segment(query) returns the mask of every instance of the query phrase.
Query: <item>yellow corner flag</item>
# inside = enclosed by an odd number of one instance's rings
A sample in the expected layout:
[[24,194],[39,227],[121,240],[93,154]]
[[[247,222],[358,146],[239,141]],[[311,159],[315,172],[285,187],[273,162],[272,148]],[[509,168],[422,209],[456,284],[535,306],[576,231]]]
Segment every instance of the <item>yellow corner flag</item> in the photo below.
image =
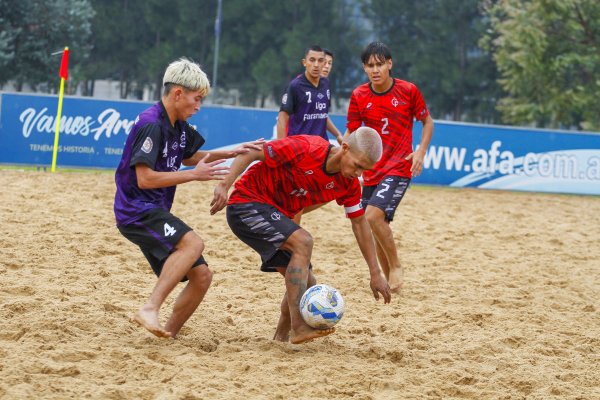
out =
[[55,136],[54,141],[52,162],[51,171],[54,172],[56,171],[56,164],[58,148],[58,144],[60,127],[60,122],[62,110],[62,106],[64,90],[64,83],[68,78],[68,66],[69,48],[65,47],[63,52],[59,74],[61,78],[60,86],[58,107],[56,119],[55,124]]

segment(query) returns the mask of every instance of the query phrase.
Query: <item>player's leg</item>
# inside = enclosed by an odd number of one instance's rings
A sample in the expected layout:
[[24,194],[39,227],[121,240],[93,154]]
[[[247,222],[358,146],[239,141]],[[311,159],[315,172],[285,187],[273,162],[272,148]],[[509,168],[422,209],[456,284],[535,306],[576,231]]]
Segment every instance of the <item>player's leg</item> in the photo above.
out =
[[[288,342],[290,337],[291,323],[289,304],[286,290],[282,299],[280,306],[280,315],[276,330],[273,339],[279,341]],[[307,288],[309,288],[316,285],[316,279],[314,275],[310,269],[309,272]],[[286,267],[278,267],[277,269],[280,274],[285,278]]]
[[[308,282],[310,258],[312,253],[312,238],[309,233],[304,230],[272,206],[259,203],[245,203],[226,206],[227,221],[234,234],[241,240],[260,254],[263,262],[261,270],[265,272],[277,272],[278,267],[288,266],[285,273],[286,290],[290,322],[290,342],[299,343],[333,333],[334,329],[322,330],[316,330],[307,325],[302,319],[298,306],[301,297],[306,289]],[[288,253],[289,261],[282,262],[275,258],[284,253]]]
[[166,337],[172,337],[173,333],[167,330],[160,331],[156,331],[156,325],[160,308],[167,297],[175,287],[186,275],[196,260],[200,257],[204,247],[202,240],[192,231],[189,231],[180,239],[175,250],[168,257],[164,263],[163,267],[157,282],[147,302],[138,311],[135,317],[136,321],[156,335]]
[[148,300],[135,314],[134,320],[155,335],[161,337],[171,337],[171,333],[159,324],[159,311],[165,299],[177,284],[187,273],[196,260],[200,257],[204,247],[202,240],[182,221],[168,212],[161,209],[156,209],[148,212],[138,221],[132,224],[118,227],[122,234],[129,240],[138,245],[148,260],[158,278],[157,282]]
[[165,325],[165,329],[170,332],[173,338],[178,334],[181,328],[187,321],[199,306],[208,290],[212,281],[212,274],[202,256],[201,257],[196,261],[196,265],[187,273],[188,283],[179,295],[174,305],[171,316]]
[[367,187],[363,188],[363,206],[366,207],[365,213],[370,225],[376,244],[377,255],[392,292],[400,293],[403,283],[403,270],[398,255],[393,234],[390,223],[393,219],[395,212],[407,189],[411,179],[400,177],[393,176],[386,177],[376,186]]
[[286,295],[289,307],[291,328],[290,333],[290,342],[296,344],[302,343],[317,338],[328,335],[334,332],[334,328],[320,330],[310,327],[302,318],[299,307],[300,300],[308,286],[310,258],[312,254],[313,242],[312,236],[306,231],[302,229],[297,229],[286,241],[281,248],[287,250],[291,253],[291,258],[285,273]]
[[403,270],[398,256],[393,233],[388,221],[386,221],[384,212],[377,207],[369,206],[365,213],[367,219],[371,227],[376,244],[377,257],[380,262],[381,266],[390,286],[390,290],[395,293],[400,292],[403,282]]

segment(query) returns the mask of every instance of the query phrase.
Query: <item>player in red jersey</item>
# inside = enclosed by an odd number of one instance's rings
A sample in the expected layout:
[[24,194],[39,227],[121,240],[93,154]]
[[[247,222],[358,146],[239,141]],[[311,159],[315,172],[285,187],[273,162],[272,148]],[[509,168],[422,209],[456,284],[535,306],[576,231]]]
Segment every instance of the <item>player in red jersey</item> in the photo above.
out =
[[[365,170],[370,170],[381,156],[382,146],[379,136],[373,129],[362,127],[343,142],[341,147],[335,147],[321,137],[305,135],[298,135],[265,143],[262,151],[254,150],[236,158],[231,166],[230,173],[215,188],[211,211],[212,215],[227,205],[227,220],[233,232],[244,242],[260,254],[262,261],[261,270],[265,272],[278,272],[285,277],[286,292],[281,303],[281,313],[274,339],[299,343],[333,333],[334,329],[320,330],[314,329],[305,323],[300,315],[299,302],[306,289],[317,283],[310,267],[313,239],[309,233],[291,220],[295,214],[308,206],[334,200],[345,207],[346,215],[351,219],[353,232],[369,269],[371,279],[370,285],[376,300],[382,295],[386,304],[391,300],[390,288],[378,264],[373,238],[361,204],[359,177]],[[234,181],[253,161],[261,161],[252,166],[237,183],[228,201],[227,194]]]
[[[403,282],[403,272],[398,256],[390,223],[399,204],[407,189],[412,177],[421,174],[424,157],[432,137],[434,124],[421,93],[415,85],[409,82],[394,78],[390,74],[392,67],[392,56],[386,45],[380,42],[373,42],[367,46],[361,55],[364,70],[371,81],[356,88],[351,96],[347,118],[347,136],[363,124],[376,130],[380,134],[383,145],[383,155],[374,168],[363,173],[363,207],[375,238],[378,258],[387,279],[393,292],[400,292]],[[420,147],[414,152],[412,148],[412,131],[414,118],[421,121],[423,125]]]

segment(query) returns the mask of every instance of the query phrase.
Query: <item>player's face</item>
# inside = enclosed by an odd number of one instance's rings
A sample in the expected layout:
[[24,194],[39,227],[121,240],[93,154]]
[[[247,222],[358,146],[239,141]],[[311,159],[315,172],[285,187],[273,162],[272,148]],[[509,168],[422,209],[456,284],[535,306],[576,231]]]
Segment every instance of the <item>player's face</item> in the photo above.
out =
[[199,111],[203,97],[201,94],[201,90],[186,90],[182,88],[180,89],[176,89],[175,97],[178,113],[177,119],[185,121],[192,117],[195,113]]
[[316,79],[320,77],[322,73],[323,66],[325,62],[325,53],[312,50],[309,50],[305,57],[302,61],[304,67],[307,75],[312,78]]
[[341,162],[341,173],[344,177],[349,178],[358,178],[365,170],[369,170],[373,168],[375,164],[366,157],[366,155],[350,149],[346,143],[342,144],[344,155]]
[[330,74],[332,67],[333,61],[333,57],[329,55],[325,55],[325,61],[322,70],[322,77],[328,78],[329,73]]
[[386,60],[381,58],[377,58],[374,54],[369,59],[367,63],[363,65],[364,70],[368,77],[371,83],[375,85],[382,85],[386,83],[390,76],[390,72],[392,67],[392,60]]

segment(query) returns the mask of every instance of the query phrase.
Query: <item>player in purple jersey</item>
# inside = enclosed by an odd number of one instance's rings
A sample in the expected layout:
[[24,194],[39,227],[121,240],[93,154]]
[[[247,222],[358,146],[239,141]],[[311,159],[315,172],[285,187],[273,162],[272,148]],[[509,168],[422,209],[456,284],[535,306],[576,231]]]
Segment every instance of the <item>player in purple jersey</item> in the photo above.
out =
[[[199,305],[211,284],[212,275],[202,255],[204,244],[201,238],[181,220],[170,213],[177,184],[193,181],[221,180],[230,170],[220,165],[224,160],[249,151],[262,148],[262,140],[244,144],[232,151],[198,151],[204,143],[202,136],[186,121],[200,109],[201,101],[209,93],[210,85],[206,75],[197,64],[183,58],[168,65],[163,78],[164,91],[161,101],[143,112],[138,116],[127,138],[122,157],[115,174],[116,190],[114,209],[118,230],[129,240],[138,246],[159,278],[148,300],[135,314],[134,320],[156,336],[174,338]],[[159,321],[159,310],[166,298],[180,281],[189,281],[176,300],[170,317],[163,328]],[[196,167],[188,170],[178,170],[183,165]]]
[[[302,63],[306,71],[291,81],[283,97],[277,121],[277,138],[301,134],[318,135],[328,140],[327,131],[329,118],[328,113],[331,103],[331,95],[329,87],[329,81],[321,76],[323,66],[325,62],[325,54],[322,48],[318,46],[312,46],[306,50]],[[340,144],[343,137],[339,130],[330,122],[328,126]]]

